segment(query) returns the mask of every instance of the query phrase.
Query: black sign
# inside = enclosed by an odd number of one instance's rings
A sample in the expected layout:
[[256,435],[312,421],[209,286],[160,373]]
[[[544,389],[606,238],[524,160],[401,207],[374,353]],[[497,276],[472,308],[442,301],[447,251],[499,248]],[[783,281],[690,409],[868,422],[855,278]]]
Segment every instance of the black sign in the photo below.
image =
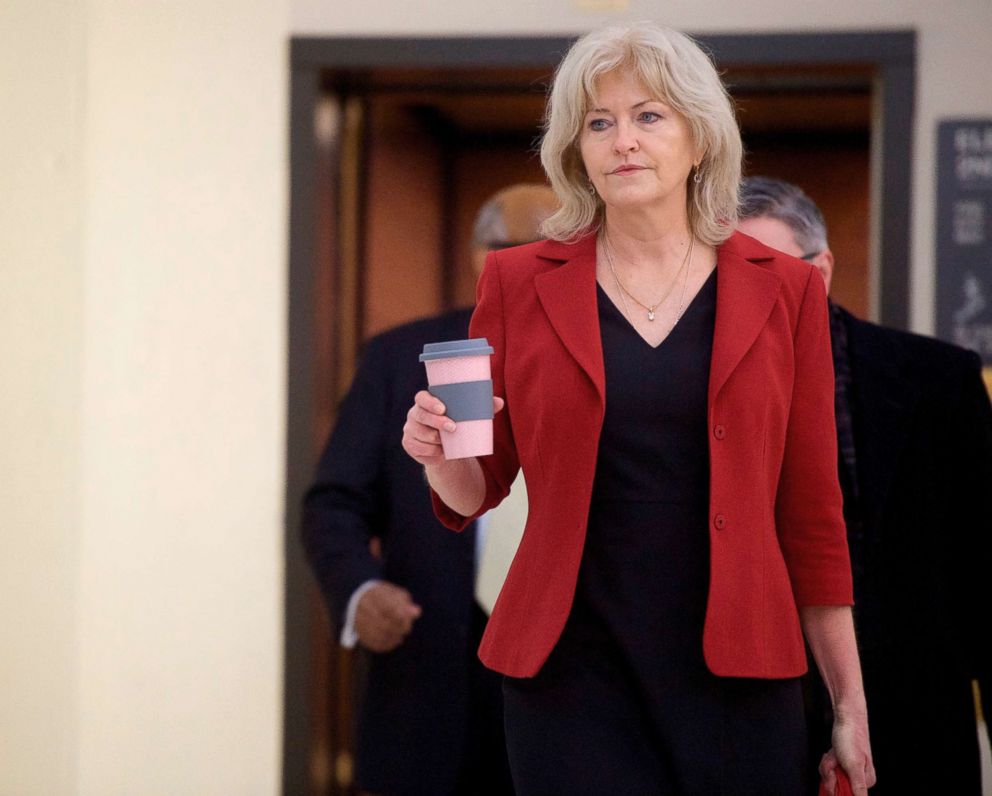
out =
[[978,352],[986,365],[992,364],[992,119],[943,122],[939,123],[939,142],[937,216],[937,332],[939,337]]

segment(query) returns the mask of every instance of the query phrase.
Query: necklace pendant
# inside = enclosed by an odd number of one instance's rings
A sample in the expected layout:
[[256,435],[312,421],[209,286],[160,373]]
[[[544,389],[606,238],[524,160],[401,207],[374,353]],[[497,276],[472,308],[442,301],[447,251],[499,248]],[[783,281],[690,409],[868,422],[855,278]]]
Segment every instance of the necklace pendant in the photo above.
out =
[[655,314],[654,312],[649,310],[648,313],[648,320],[652,322],[655,320]]

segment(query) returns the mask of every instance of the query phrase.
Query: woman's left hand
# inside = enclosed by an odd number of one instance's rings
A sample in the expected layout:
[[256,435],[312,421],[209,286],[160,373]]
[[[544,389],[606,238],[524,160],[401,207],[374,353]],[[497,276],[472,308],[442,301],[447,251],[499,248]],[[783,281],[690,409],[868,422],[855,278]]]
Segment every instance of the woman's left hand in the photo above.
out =
[[839,766],[846,774],[850,782],[854,796],[867,796],[868,788],[873,787],[876,781],[876,776],[872,758],[868,731],[867,714],[863,709],[851,711],[836,707],[832,736],[832,747],[823,757],[819,766],[819,772],[827,793],[832,796],[836,793],[836,770]]
[[836,768],[843,768],[855,796],[867,796],[867,789],[875,784],[876,778],[870,747],[866,705],[858,655],[851,607],[842,605],[804,606],[801,613],[804,631],[834,706],[834,722],[832,734],[832,747],[822,759],[819,768],[823,786],[829,796],[836,796],[837,788]]

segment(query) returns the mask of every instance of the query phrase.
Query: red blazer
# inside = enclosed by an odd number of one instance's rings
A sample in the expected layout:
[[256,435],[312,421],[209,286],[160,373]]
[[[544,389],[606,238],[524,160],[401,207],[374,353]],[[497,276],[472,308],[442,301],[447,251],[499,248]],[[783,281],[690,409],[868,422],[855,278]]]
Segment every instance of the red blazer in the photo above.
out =
[[[833,378],[826,297],[822,280],[811,266],[736,233],[718,249],[716,318],[708,388],[711,574],[703,640],[704,657],[711,672],[721,676],[775,678],[799,676],[807,669],[797,606],[852,603],[852,583],[837,471]],[[572,604],[584,542],[605,403],[605,379],[596,298],[594,234],[572,244],[544,241],[491,254],[479,283],[477,305],[470,327],[472,337],[487,337],[493,348],[493,388],[507,403],[494,420],[494,455],[480,458],[487,490],[479,515],[501,501],[522,466],[528,491],[529,513],[523,537],[484,635],[479,654],[486,666],[513,677],[531,677],[539,671],[560,636]],[[434,494],[435,509],[442,522],[458,531],[470,520],[452,511]]]

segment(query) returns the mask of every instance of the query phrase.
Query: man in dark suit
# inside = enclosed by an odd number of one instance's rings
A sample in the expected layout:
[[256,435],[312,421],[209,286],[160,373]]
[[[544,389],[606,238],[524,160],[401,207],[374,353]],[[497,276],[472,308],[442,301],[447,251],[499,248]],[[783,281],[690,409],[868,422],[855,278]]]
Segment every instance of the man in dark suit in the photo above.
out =
[[[949,794],[977,796],[981,793],[981,773],[972,680],[978,680],[987,708],[992,694],[992,650],[988,628],[992,604],[984,580],[992,568],[992,416],[977,354],[936,340],[866,323],[832,302],[830,309],[840,473],[855,589],[855,616],[878,781],[873,794]],[[834,262],[820,210],[798,187],[773,178],[753,177],[744,181],[739,230],[783,252],[808,260],[819,269],[829,289]],[[830,726],[823,683],[811,672],[808,691],[811,749],[822,748]]]
[[[345,647],[358,646],[367,666],[365,694],[361,695],[356,738],[356,782],[364,791],[380,794],[512,794],[502,728],[501,677],[480,665],[476,652],[487,618],[473,598],[477,548],[476,528],[454,535],[436,520],[420,468],[399,446],[407,410],[415,392],[427,388],[424,366],[417,360],[425,343],[467,337],[471,309],[460,309],[392,329],[370,340],[304,502],[303,536],[307,555],[327,601],[334,629]],[[558,207],[552,190],[542,185],[514,185],[499,192],[482,206],[473,229],[473,266],[478,274],[489,250],[537,240],[540,223]]]

